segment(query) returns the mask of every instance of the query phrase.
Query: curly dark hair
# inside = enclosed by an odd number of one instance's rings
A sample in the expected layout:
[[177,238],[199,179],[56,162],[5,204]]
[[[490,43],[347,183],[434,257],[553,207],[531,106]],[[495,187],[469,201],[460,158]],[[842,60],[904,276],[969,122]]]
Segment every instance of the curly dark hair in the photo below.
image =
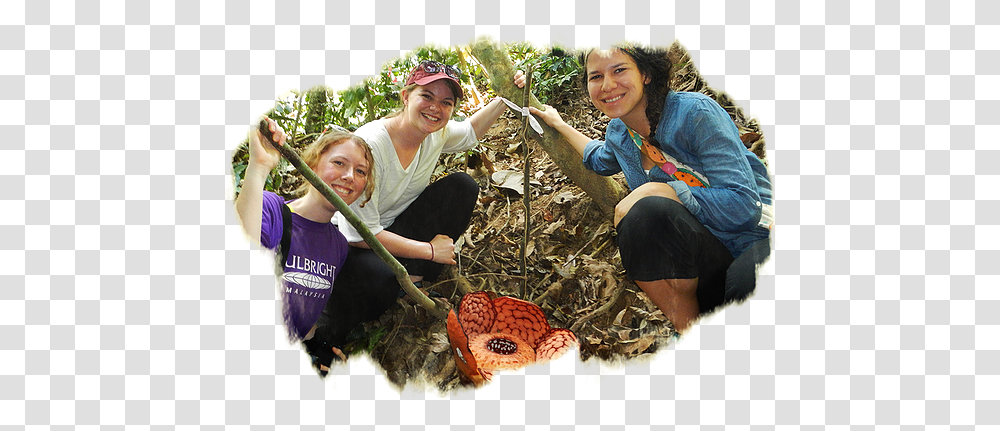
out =
[[[664,107],[664,102],[670,90],[670,86],[673,76],[673,65],[668,56],[668,49],[644,47],[628,43],[622,43],[611,47],[628,55],[636,64],[640,73],[645,77],[650,79],[650,83],[644,85],[643,89],[647,99],[647,105],[644,112],[650,124],[650,140],[654,146],[660,147],[655,137],[656,129]],[[587,59],[592,50],[580,53],[579,62],[583,69],[582,78],[583,87],[586,93],[588,77],[586,66]]]

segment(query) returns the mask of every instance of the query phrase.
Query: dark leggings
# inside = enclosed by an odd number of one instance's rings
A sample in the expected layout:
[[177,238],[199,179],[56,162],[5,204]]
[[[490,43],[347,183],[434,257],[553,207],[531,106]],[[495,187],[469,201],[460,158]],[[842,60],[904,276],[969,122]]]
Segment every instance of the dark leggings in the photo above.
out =
[[[306,342],[310,350],[322,358],[329,348],[320,347],[322,343],[333,346],[342,346],[351,330],[360,323],[376,319],[396,301],[400,288],[394,274],[381,258],[369,249],[351,247],[343,268],[336,278],[330,297],[319,321],[314,339]],[[454,173],[429,185],[396,219],[386,230],[407,238],[427,242],[439,234],[445,234],[455,240],[467,229],[478,197],[479,186],[468,174]],[[426,260],[397,258],[410,274],[423,276],[427,281],[437,278],[445,265]]]
[[653,196],[638,200],[617,226],[617,239],[622,261],[629,278],[639,281],[653,281],[665,279],[687,279],[698,278],[697,294],[700,312],[705,313],[722,304],[725,293],[726,270],[734,259],[727,248],[681,204],[669,198]]

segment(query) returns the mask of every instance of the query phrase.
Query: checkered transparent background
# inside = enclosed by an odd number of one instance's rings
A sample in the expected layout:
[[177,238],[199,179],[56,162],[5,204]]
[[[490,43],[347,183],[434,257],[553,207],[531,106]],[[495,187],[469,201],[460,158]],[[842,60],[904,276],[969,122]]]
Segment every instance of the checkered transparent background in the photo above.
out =
[[[459,0],[246,2],[22,1],[4,1],[0,18],[0,125],[3,192],[0,233],[0,427],[12,429],[110,425],[257,425],[319,429],[323,424],[412,429],[494,429],[526,423],[531,429],[632,429],[641,425],[812,428],[1000,425],[1000,249],[996,244],[1000,215],[1000,6],[991,1],[702,1],[463,1]],[[486,388],[447,396],[407,387],[401,394],[368,362],[356,359],[322,383],[309,368],[304,355],[283,340],[273,281],[266,259],[248,250],[232,211],[228,160],[253,118],[268,109],[277,94],[322,83],[341,89],[378,71],[381,63],[421,44],[462,45],[478,36],[572,47],[606,46],[624,39],[661,45],[680,39],[711,86],[728,91],[765,129],[773,171],[777,219],[774,254],[751,301],[708,318],[679,344],[648,363],[623,367],[568,359],[501,377]]]

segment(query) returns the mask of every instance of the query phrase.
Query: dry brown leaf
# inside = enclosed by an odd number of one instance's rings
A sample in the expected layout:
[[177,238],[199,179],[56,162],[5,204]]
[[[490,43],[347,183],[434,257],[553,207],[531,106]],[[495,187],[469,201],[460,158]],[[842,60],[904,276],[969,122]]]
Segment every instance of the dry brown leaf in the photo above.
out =
[[622,327],[624,328],[616,328],[611,331],[617,336],[617,338],[623,342],[634,341],[632,334],[632,328]]
[[622,323],[628,310],[628,308],[624,308],[618,313],[613,321],[614,326],[615,325],[622,325]]
[[623,352],[624,353],[629,355],[645,353],[655,342],[657,338],[653,335],[645,335],[636,340],[631,340],[630,343],[621,343],[626,345]]
[[741,135],[741,140],[745,145],[748,144],[755,142],[761,138],[761,134],[752,132],[748,133],[745,133]]
[[567,190],[555,195],[552,199],[552,201],[557,204],[562,204],[573,201],[578,196],[569,190]]
[[565,217],[560,217],[559,220],[547,226],[542,232],[550,235],[557,229],[565,225]]
[[665,316],[662,311],[655,307],[653,312],[649,313],[645,320],[653,322],[659,322],[667,320]]
[[429,340],[431,351],[435,353],[439,353],[450,349],[450,343],[448,339],[447,334],[443,333],[434,333],[430,335]]

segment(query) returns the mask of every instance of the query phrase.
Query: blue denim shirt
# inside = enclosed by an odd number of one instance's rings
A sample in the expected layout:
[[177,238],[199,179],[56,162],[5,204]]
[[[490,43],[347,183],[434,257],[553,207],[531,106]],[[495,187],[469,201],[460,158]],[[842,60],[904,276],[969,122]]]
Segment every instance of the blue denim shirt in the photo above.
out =
[[655,166],[649,173],[642,168],[640,150],[629,137],[624,123],[619,119],[613,119],[607,127],[605,141],[590,141],[585,148],[583,162],[586,167],[601,175],[608,176],[623,171],[629,187],[633,190],[649,181],[665,182],[673,187],[683,205],[725,245],[735,257],[739,255],[755,241],[769,237],[769,228],[760,225],[763,204],[772,205],[771,183],[765,166],[740,140],[738,129],[726,111],[712,99],[700,93],[671,91],[666,98],[664,108],[655,135],[663,151],[706,177],[710,187],[689,187],[686,183],[674,179]]

